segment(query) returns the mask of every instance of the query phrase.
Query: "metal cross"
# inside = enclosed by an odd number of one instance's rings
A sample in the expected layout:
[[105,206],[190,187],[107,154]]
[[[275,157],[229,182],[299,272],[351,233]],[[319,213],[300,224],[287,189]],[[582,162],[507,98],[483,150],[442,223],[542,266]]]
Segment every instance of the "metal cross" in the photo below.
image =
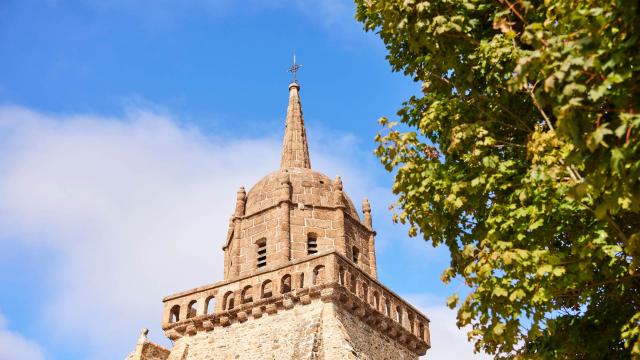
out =
[[293,82],[296,83],[297,83],[296,77],[297,73],[297,71],[303,66],[296,63],[296,57],[294,54],[293,59],[293,65],[288,71],[292,73],[293,73]]

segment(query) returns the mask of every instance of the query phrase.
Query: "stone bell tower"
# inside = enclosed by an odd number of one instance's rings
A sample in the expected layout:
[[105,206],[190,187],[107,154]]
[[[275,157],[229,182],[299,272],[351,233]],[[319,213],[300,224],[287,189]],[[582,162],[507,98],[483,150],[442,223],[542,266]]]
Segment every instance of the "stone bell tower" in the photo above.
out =
[[372,227],[371,206],[365,198],[362,203],[362,220],[352,201],[344,192],[340,177],[332,179],[321,173],[312,170],[299,94],[300,86],[295,80],[289,86],[289,97],[280,168],[262,179],[247,192],[241,187],[237,193],[235,210],[230,220],[224,249],[224,281],[167,296],[164,300],[163,328],[174,347],[167,349],[146,340],[146,331],[141,336],[135,350],[126,360],[281,359],[417,359],[430,348],[429,319],[377,280],[375,249],[375,232]]

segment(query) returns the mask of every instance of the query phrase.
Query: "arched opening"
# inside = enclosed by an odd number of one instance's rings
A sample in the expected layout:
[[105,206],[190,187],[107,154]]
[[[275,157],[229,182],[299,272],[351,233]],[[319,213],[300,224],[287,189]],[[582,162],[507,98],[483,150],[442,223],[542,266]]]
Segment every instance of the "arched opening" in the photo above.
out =
[[271,297],[273,293],[272,290],[272,282],[271,280],[267,280],[263,282],[261,290],[261,298],[267,298]]
[[391,305],[389,300],[385,300],[385,315],[389,317],[391,316],[390,311],[391,313]]
[[352,258],[353,262],[357,264],[359,259],[360,252],[358,248],[355,246],[353,246],[352,249]]
[[234,296],[233,292],[230,291],[226,293],[223,298],[223,310],[228,310],[233,309],[234,305]]
[[345,286],[345,272],[343,268],[341,267],[339,267],[339,272],[338,281],[340,285]]
[[368,286],[367,284],[363,282],[362,285],[362,290],[363,300],[367,303],[369,303],[368,294]]
[[304,273],[300,273],[298,278],[299,280],[298,284],[298,288],[304,288]]
[[252,296],[252,286],[250,285],[248,285],[244,287],[241,294],[241,300],[242,304],[244,304],[249,303],[253,301]]
[[196,300],[192,300],[188,305],[187,318],[191,318],[196,316],[197,312],[197,302]]
[[350,276],[350,280],[349,287],[351,292],[355,294],[356,292],[356,276],[355,274],[351,274]]
[[263,239],[259,239],[256,243],[257,247],[257,254],[256,252],[257,260],[256,258],[257,264],[257,268],[261,268],[266,267],[267,263],[267,253],[266,242],[266,238],[261,238]]
[[419,324],[419,336],[422,340],[426,341],[426,337],[424,324],[421,321]]
[[283,276],[281,280],[281,287],[280,289],[282,294],[291,292],[292,286],[291,287],[292,280],[291,275],[287,274],[288,275]]
[[169,322],[172,323],[178,322],[180,319],[179,320],[180,310],[180,306],[178,305],[174,305],[171,309],[170,311]]
[[314,233],[309,233],[307,236],[307,254],[310,255],[316,254],[318,252],[317,235]]
[[373,294],[373,305],[376,310],[379,310],[379,295],[377,291],[376,290]]
[[397,306],[396,309],[396,321],[401,324],[402,324],[402,315],[403,317],[402,308],[399,306]]
[[410,332],[415,335],[415,329],[414,324],[415,318],[413,314],[411,313],[407,313],[407,317],[408,319]]
[[205,308],[206,314],[212,314],[215,312],[216,306],[216,299],[214,296],[210,296],[206,299],[205,304]]
[[314,268],[313,273],[313,285],[315,285],[322,284],[324,280],[324,271],[325,267],[323,265],[319,265]]

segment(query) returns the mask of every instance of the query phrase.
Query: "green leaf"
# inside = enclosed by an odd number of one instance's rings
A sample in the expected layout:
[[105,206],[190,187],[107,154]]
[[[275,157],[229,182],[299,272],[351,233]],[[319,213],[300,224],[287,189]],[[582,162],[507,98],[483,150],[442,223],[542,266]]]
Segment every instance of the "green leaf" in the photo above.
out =
[[542,264],[544,265],[539,266],[536,273],[540,276],[543,276],[549,273],[553,270],[553,266],[549,264]]
[[495,297],[505,297],[508,295],[508,291],[505,289],[498,286],[496,286],[493,290],[492,295]]
[[640,284],[632,280],[640,271],[640,86],[638,57],[640,13],[636,2],[558,0],[506,2],[487,0],[448,1],[356,0],[356,18],[384,42],[391,70],[403,73],[422,87],[402,105],[396,116],[397,127],[384,126],[376,141],[376,154],[385,168],[394,174],[393,191],[404,220],[431,245],[447,247],[450,270],[442,280],[459,279],[468,296],[458,303],[458,325],[472,325],[471,339],[475,347],[497,358],[510,358],[514,353],[542,359],[583,359],[598,358],[627,359],[640,356],[640,321],[631,320],[637,312]]

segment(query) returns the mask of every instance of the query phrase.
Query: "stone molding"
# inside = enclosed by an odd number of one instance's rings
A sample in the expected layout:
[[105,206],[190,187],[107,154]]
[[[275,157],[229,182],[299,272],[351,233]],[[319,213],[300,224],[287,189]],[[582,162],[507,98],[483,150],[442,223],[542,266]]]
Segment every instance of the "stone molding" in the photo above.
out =
[[[423,314],[337,252],[331,251],[295,261],[287,265],[267,270],[253,275],[218,283],[169,296],[164,299],[164,307],[163,328],[167,337],[174,341],[186,336],[192,336],[201,331],[210,331],[219,326],[228,326],[285,311],[317,301],[331,302],[355,315],[374,330],[390,338],[418,355],[424,355],[430,346],[429,319]],[[216,300],[216,306],[211,313],[207,313],[207,301]],[[270,283],[269,294],[263,298],[261,285]],[[246,288],[251,290],[251,299],[244,298]],[[177,320],[172,322],[171,318],[175,313]],[[289,282],[284,281],[288,276]]]

